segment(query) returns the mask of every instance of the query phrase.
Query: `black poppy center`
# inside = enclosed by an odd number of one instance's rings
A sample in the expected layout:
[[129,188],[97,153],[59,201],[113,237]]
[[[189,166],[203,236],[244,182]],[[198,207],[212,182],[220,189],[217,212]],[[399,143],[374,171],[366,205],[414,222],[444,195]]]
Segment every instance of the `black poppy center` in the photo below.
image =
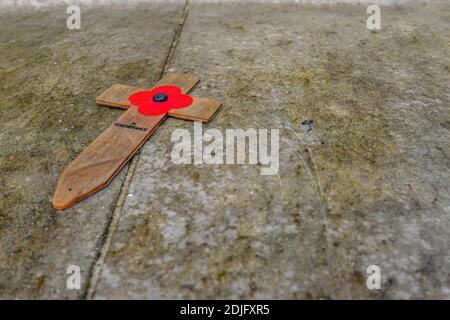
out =
[[156,102],[164,102],[168,100],[168,96],[167,95],[162,93],[158,93],[153,96],[153,101]]

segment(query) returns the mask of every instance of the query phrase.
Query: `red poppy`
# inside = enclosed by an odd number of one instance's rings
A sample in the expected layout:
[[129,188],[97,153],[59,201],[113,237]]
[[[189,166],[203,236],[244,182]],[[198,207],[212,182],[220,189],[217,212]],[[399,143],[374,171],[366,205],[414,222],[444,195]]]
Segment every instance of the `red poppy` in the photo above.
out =
[[184,108],[192,104],[193,99],[188,95],[182,94],[180,88],[173,86],[160,86],[148,91],[140,91],[133,94],[128,98],[131,104],[139,106],[139,112],[146,115],[159,115],[167,113],[170,109],[177,108]]

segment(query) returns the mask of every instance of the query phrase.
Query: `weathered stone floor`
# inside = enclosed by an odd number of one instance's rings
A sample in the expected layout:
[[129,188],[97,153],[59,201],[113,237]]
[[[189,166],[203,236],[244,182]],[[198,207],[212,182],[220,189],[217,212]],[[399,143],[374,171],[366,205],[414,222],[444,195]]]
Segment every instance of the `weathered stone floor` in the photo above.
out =
[[[366,27],[366,5],[208,4],[191,2],[179,36],[175,36],[184,13],[184,3],[82,8],[82,30],[66,30],[65,7],[52,7],[38,11],[24,10],[0,13],[0,117],[0,298],[289,298],[450,298],[450,109],[449,105],[450,35],[448,24],[449,3],[382,6],[382,31],[370,32]],[[104,190],[63,213],[53,210],[50,202],[60,171],[88,144],[124,111],[95,106],[95,96],[113,83],[144,85],[156,82],[163,70],[190,71],[203,77],[194,94],[223,100],[223,109],[206,128],[280,129],[280,168],[277,176],[261,176],[258,165],[174,165],[170,160],[172,131],[177,128],[193,129],[192,123],[168,119],[144,146],[125,184],[128,167]],[[66,267],[72,264],[82,267],[82,290],[66,290]],[[381,266],[382,290],[366,289],[366,267],[373,264]],[[312,132],[300,123],[305,119],[314,119]],[[173,54],[168,55],[175,37],[178,41]]]
[[0,94],[2,98],[0,113],[3,125],[0,131],[0,181],[1,189],[0,212],[0,296],[4,298],[81,298],[88,282],[83,280],[83,291],[66,291],[67,265],[74,264],[81,266],[82,274],[87,277],[102,245],[106,229],[117,200],[126,171],[122,172],[108,188],[72,209],[60,213],[53,210],[50,202],[59,174],[76,155],[118,117],[122,111],[95,106],[95,96],[114,83],[126,83],[142,85],[156,81],[159,77],[183,10],[183,5],[147,5],[131,9],[100,7],[82,10],[82,30],[72,31],[67,29],[65,7],[46,8],[42,11],[22,11],[1,15]]

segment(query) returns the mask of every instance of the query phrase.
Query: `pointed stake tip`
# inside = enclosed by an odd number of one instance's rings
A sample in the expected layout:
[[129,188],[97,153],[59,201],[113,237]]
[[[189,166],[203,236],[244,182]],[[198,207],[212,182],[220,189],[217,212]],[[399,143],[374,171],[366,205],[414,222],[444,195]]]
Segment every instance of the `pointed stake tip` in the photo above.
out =
[[59,199],[57,197],[56,192],[55,195],[52,200],[52,205],[54,209],[62,211],[66,209],[71,206],[66,202],[62,201]]
[[69,198],[67,193],[65,192],[61,192],[60,188],[57,188],[53,197],[52,201],[52,205],[54,209],[62,211],[63,210],[67,209],[77,203],[77,201],[72,198]]

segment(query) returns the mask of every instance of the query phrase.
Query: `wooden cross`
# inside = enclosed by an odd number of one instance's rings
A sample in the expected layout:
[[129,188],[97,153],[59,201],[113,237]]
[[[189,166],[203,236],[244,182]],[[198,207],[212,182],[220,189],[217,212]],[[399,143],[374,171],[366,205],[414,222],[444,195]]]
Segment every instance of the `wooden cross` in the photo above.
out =
[[[159,115],[145,115],[139,112],[137,106],[131,105],[127,97],[139,91],[150,90],[137,87],[115,84],[96,98],[96,103],[100,105],[127,109],[118,120],[108,128],[87,147],[82,152],[78,157],[71,162],[61,175],[52,201],[53,207],[58,210],[65,210],[98,191],[106,187],[162,122],[169,116],[184,120],[209,122],[219,110],[221,106],[221,101],[198,97],[192,97],[192,104],[182,109],[170,109],[167,113]],[[183,74],[169,73],[157,82],[153,88],[164,86],[175,86],[181,89],[183,94],[188,93],[201,79],[193,74]]]

